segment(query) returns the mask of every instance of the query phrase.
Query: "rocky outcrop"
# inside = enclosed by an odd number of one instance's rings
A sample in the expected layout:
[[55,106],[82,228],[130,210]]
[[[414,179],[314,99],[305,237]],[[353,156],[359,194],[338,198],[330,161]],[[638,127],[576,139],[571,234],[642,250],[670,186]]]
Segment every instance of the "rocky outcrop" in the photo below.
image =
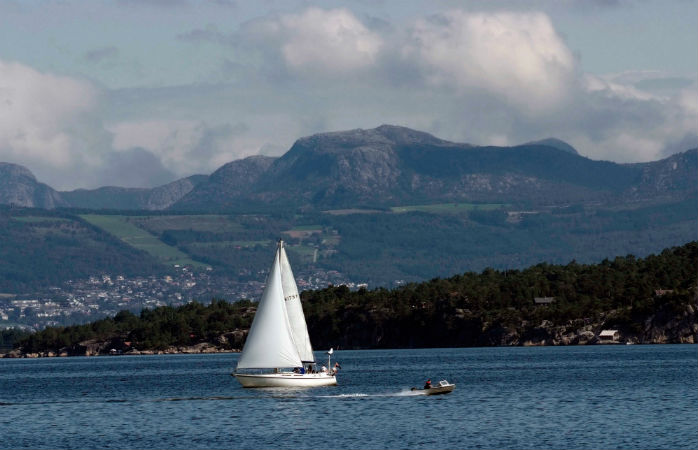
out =
[[644,325],[643,334],[636,336],[638,343],[698,343],[698,319],[696,316],[696,306],[688,304],[680,311],[661,310],[646,319]]
[[252,156],[247,158],[227,163],[197,185],[189,192],[171,205],[171,209],[191,211],[204,211],[218,209],[227,209],[240,199],[250,193],[262,174],[269,168],[276,158],[264,156]]
[[68,206],[68,202],[57,192],[45,184],[38,182],[32,172],[22,166],[8,163],[0,162],[0,204],[4,204],[25,207],[33,207],[47,209],[51,209],[62,206]]

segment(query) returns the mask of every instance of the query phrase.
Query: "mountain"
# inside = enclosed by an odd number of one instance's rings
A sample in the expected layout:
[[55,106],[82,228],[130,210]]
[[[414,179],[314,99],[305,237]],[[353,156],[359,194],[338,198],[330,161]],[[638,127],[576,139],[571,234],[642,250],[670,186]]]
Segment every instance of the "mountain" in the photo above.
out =
[[529,142],[525,144],[530,146],[535,145],[540,145],[552,147],[575,155],[579,155],[576,149],[567,143],[559,139],[553,138],[547,138],[541,140]]
[[698,164],[698,151],[694,149],[673,155],[659,161],[629,165],[640,169],[641,173],[639,182],[626,191],[626,197],[630,199],[639,199],[649,196],[673,197],[676,193],[695,193],[698,182],[697,172]]
[[156,188],[139,188],[103,187],[91,190],[83,189],[61,192],[62,197],[70,207],[93,209],[154,210],[162,210],[167,208],[191,191],[194,187],[209,178],[204,175],[193,175]]
[[174,205],[173,209],[188,210],[196,211],[202,209],[202,205],[207,205],[214,198],[222,208],[227,209],[235,199],[239,199],[250,193],[252,188],[259,180],[276,158],[264,156],[250,156],[250,157],[225,164],[179,199]]
[[323,133],[299,139],[286,154],[274,160],[268,159],[247,172],[245,177],[233,168],[249,167],[252,163],[249,159],[231,163],[169,208],[197,211],[236,210],[273,206],[278,209],[334,209],[364,207],[382,207],[426,203],[481,202],[533,205],[564,204],[574,202],[618,202],[630,199],[647,200],[668,195],[680,199],[691,193],[698,182],[694,150],[657,162],[638,164],[621,164],[605,161],[595,161],[581,156],[568,144],[553,138],[512,147],[480,147],[441,140],[429,134],[402,127],[384,125],[374,129]]
[[574,148],[559,139],[549,138],[511,147],[481,146],[446,141],[426,133],[399,126],[383,125],[373,129],[359,129],[318,134],[301,138],[281,157],[254,156],[227,163],[209,176],[195,175],[153,189],[110,187],[89,190],[81,189],[59,193],[40,183],[24,167],[7,164],[0,165],[0,203],[49,208],[64,206],[94,209],[155,210],[205,212],[228,212],[316,210],[359,208],[385,208],[404,205],[443,203],[475,202],[517,205],[521,208],[579,203],[612,205],[628,202],[651,202],[680,201],[694,194],[698,179],[696,149],[648,163],[628,164],[592,160],[578,154]]
[[0,204],[51,209],[61,206],[68,206],[68,202],[57,192],[53,189],[45,184],[38,182],[35,177],[27,168],[15,164],[0,162]]

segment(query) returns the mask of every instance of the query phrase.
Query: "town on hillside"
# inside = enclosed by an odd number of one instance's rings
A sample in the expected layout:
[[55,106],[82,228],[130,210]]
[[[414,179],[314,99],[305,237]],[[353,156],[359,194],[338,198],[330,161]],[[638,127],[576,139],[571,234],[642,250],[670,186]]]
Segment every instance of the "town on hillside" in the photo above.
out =
[[[175,271],[172,275],[129,277],[116,274],[102,274],[91,276],[87,279],[69,280],[59,286],[52,286],[38,292],[23,294],[0,293],[0,329],[13,328],[35,331],[46,327],[84,323],[115,315],[122,310],[137,312],[162,306],[180,306],[195,300],[207,304],[213,297],[233,302],[242,299],[258,300],[264,287],[265,271],[258,273],[258,280],[240,281],[217,275],[211,267],[202,270],[193,270],[188,266],[174,265]],[[351,281],[338,271],[317,269],[310,272],[299,272],[296,278],[299,290],[321,289],[331,285],[345,285],[351,289],[357,289],[368,285]]]

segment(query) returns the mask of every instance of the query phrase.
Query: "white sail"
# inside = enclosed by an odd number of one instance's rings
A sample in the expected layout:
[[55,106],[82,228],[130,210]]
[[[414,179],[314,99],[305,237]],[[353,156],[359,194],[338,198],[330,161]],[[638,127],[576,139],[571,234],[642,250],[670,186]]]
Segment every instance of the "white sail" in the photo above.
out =
[[236,369],[300,367],[302,363],[292,337],[286,310],[281,279],[280,252],[277,250],[264,291],[261,298],[246,341]]
[[280,242],[280,256],[281,278],[286,308],[292,336],[298,352],[303,362],[314,362],[313,351],[303,311],[297,286],[282,242]]

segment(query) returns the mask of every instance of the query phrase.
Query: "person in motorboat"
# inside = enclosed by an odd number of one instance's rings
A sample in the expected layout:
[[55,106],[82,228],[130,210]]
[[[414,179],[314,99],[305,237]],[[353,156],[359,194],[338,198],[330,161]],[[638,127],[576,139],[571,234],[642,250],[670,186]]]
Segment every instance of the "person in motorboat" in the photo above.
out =
[[431,381],[432,380],[428,379],[425,384],[424,387],[424,389],[430,389],[432,386]]

